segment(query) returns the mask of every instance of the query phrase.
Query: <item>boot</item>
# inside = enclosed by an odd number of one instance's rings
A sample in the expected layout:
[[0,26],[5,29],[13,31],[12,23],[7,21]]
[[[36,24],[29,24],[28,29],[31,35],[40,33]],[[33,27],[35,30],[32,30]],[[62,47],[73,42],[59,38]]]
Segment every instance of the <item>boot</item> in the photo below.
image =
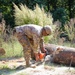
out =
[[30,67],[30,63],[29,60],[26,60],[26,67]]

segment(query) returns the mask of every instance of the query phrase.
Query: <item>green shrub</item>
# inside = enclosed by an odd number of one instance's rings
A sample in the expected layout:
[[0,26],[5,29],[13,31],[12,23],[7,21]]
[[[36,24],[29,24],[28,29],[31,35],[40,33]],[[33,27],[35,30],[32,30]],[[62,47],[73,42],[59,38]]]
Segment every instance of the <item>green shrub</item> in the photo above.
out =
[[[34,10],[29,9],[26,5],[21,4],[21,6],[20,4],[18,8],[18,6],[14,4],[15,11],[14,15],[15,17],[15,21],[16,25],[30,24],[35,24],[43,26],[44,25],[52,25],[52,23],[53,19],[51,14],[45,12],[44,8],[41,9],[37,4],[36,7],[35,6]],[[19,9],[19,7],[20,7],[20,8]]]
[[68,20],[68,15],[67,11],[63,8],[58,8],[54,11],[53,15],[54,21],[55,21],[59,20],[61,23],[60,29],[64,31],[64,26],[65,24]]

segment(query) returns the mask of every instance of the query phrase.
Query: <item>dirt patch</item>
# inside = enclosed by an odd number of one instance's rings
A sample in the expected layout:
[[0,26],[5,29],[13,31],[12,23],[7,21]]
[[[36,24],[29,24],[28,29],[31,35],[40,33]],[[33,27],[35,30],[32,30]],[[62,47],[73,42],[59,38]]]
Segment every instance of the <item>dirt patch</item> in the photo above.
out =
[[[52,67],[52,66],[46,66],[46,69],[44,65],[39,65],[39,66],[37,66],[36,68],[27,68],[11,75],[75,75],[75,70],[73,68],[70,68],[70,70],[68,70],[68,67]],[[73,70],[74,70],[74,71]],[[73,72],[72,72],[73,71]]]
[[0,64],[3,65],[7,65],[7,67],[12,69],[17,67],[21,65],[25,65],[25,63],[24,58],[7,58],[9,59],[4,59],[2,60],[1,58]]
[[[8,59],[0,61],[0,65],[1,63],[0,67],[2,65],[7,65],[8,67],[8,68],[12,69],[12,72],[11,71],[11,70],[8,70],[5,72],[6,74],[7,75],[75,75],[75,68],[73,67],[69,67],[71,68],[64,66],[59,65],[55,65],[52,63],[48,64],[42,63],[42,64],[35,67],[36,68],[30,68],[32,67],[27,68],[23,67],[25,66],[25,63],[24,58],[14,58],[16,59],[12,58],[14,59],[9,59],[8,61]],[[0,74],[1,75],[6,75],[4,74],[4,71],[2,71],[3,73]],[[14,73],[12,74],[13,71],[14,69]],[[2,70],[2,69],[1,68],[1,70]]]

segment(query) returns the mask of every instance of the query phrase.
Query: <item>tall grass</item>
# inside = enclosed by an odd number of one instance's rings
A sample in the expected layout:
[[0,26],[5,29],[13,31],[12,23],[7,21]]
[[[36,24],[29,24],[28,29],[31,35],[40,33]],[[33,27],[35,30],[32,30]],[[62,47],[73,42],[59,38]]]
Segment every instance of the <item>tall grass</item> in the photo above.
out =
[[56,28],[53,34],[53,38],[50,40],[50,44],[51,43],[64,46],[73,47],[75,48],[75,18],[72,19],[67,23],[64,25],[65,27],[66,33],[64,30],[63,32],[66,34],[67,32],[67,34],[69,38],[69,40],[65,37],[60,38],[60,36],[62,32],[63,31],[60,31],[59,31],[61,24],[62,23],[58,21],[53,24],[56,25]]
[[7,32],[2,32],[5,34],[0,34],[0,48],[3,48],[5,51],[6,52],[4,56],[0,56],[0,60],[2,58],[15,57],[19,57],[23,55],[22,52],[22,47],[15,37],[13,37],[12,32],[12,28],[8,27],[6,27],[8,28],[4,30]]
[[22,50],[23,50],[21,45],[20,44],[16,39],[15,41],[13,41],[9,43],[3,42],[2,45],[2,49],[3,47],[6,53],[4,54],[6,55],[0,56],[0,58],[2,58],[15,57],[22,57],[23,55]]
[[71,19],[65,26],[65,29],[67,33],[69,38],[71,41],[71,42],[75,42],[75,18]]
[[[46,25],[52,25],[52,23],[53,19],[51,14],[46,12],[45,12],[44,8],[40,8],[37,4],[36,7],[35,6],[34,10],[29,9],[26,5],[20,4],[18,8],[18,6],[14,4],[15,11],[14,15],[15,17],[15,21],[16,25],[30,24],[28,23],[33,24],[35,24],[43,26]],[[19,7],[20,7],[20,8],[19,9]]]

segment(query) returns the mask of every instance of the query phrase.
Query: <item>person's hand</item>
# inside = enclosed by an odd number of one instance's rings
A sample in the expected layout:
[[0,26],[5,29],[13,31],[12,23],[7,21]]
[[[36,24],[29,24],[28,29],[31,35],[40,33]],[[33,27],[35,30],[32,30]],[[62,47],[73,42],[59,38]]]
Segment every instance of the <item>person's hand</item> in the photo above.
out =
[[40,60],[44,59],[45,55],[45,53],[40,53],[38,54],[39,56],[39,60]]

